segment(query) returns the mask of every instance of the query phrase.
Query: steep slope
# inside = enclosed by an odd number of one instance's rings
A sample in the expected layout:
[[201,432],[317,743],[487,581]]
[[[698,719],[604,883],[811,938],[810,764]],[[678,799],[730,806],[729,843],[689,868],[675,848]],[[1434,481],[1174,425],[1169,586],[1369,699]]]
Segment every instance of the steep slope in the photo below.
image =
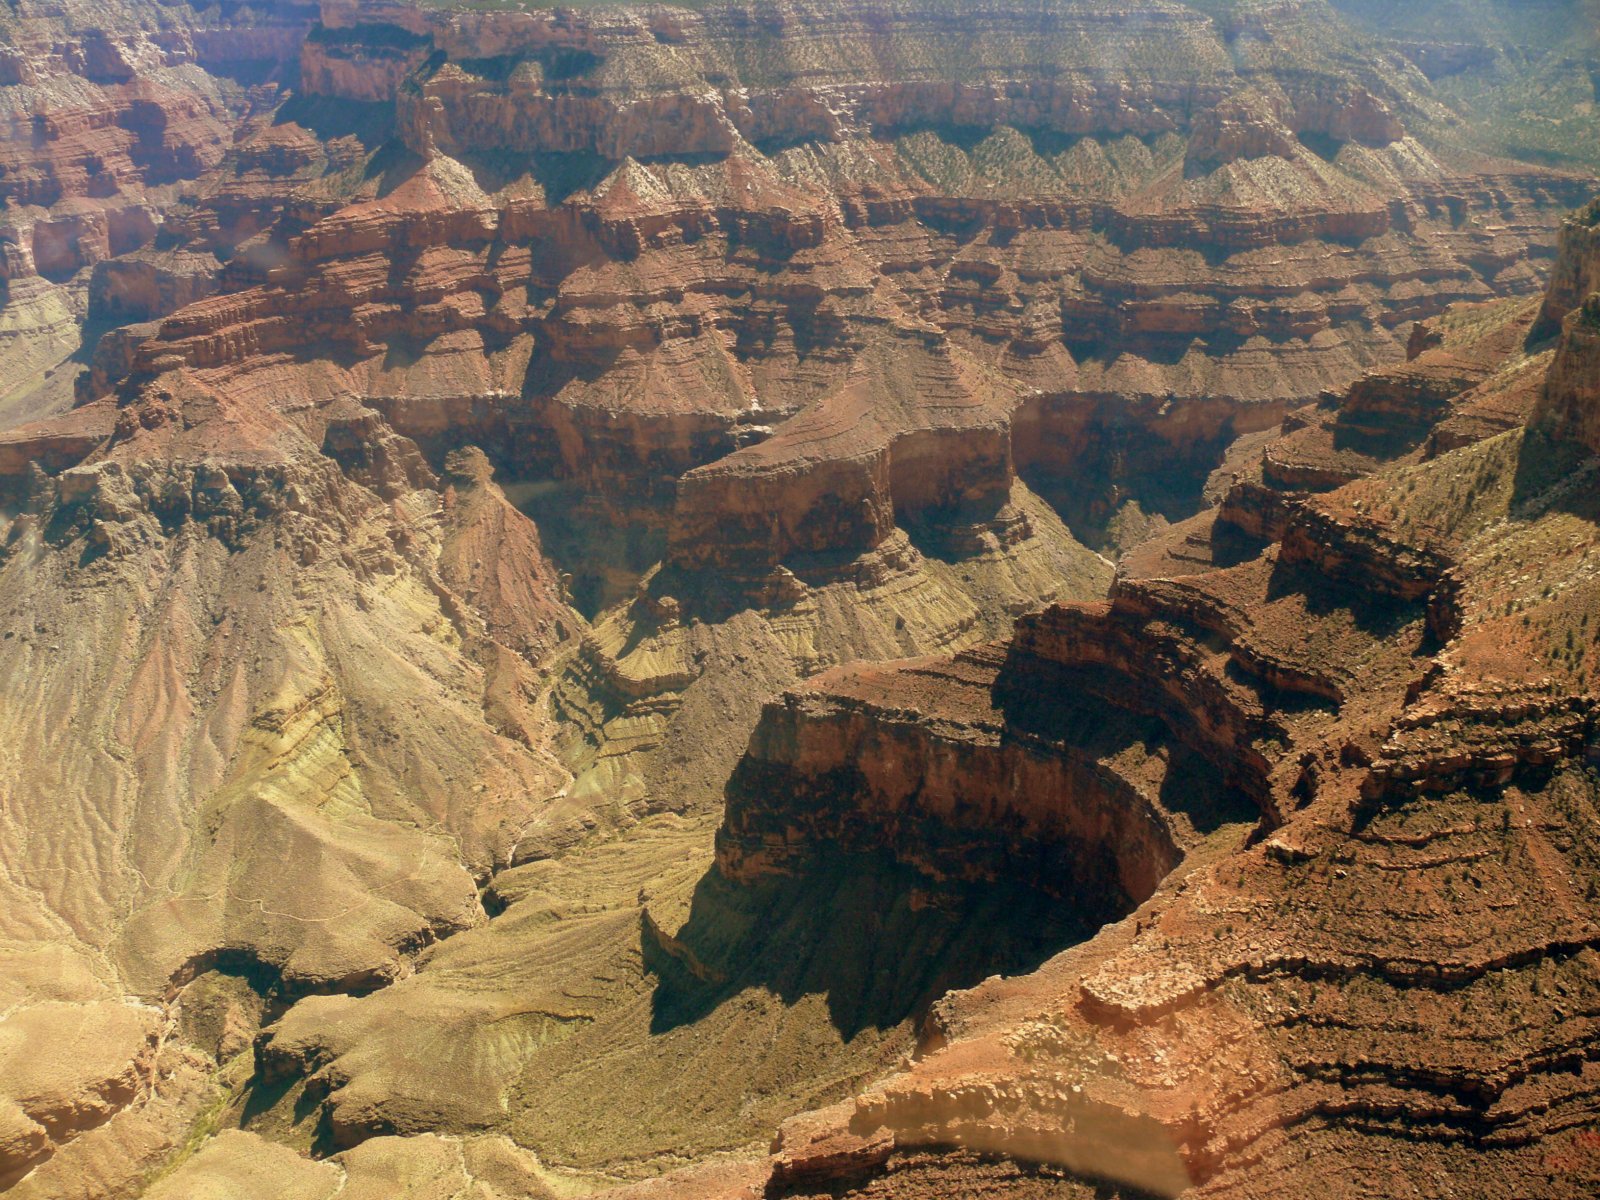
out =
[[[475,888],[552,809],[545,801],[567,777],[551,755],[534,664],[581,620],[567,610],[531,525],[500,495],[481,456],[453,455],[442,480],[399,444],[355,483],[296,426],[193,386],[151,394],[89,462],[35,484],[25,513],[7,522],[3,563],[7,676],[4,842],[0,867],[9,896],[6,958],[20,989],[6,1027],[64,1001],[124,1014],[123,993],[170,1001],[196,976],[213,970],[250,979],[271,1006],[312,990],[370,990],[401,974],[418,947],[484,920]],[[35,1129],[7,1170],[23,1169],[135,1099],[155,1101],[147,1084],[114,1088],[117,1103],[53,1115],[17,1098]],[[264,1001],[240,1009],[246,1039]],[[36,967],[43,937],[61,964]]]
[[[682,701],[703,677],[684,626],[719,621],[749,602],[789,613],[774,631],[791,664],[764,687],[854,656],[957,649],[1057,590],[1101,587],[1103,572],[1016,482],[1018,476],[1091,547],[1116,547],[1191,511],[1223,445],[1402,349],[1398,328],[1454,300],[1536,289],[1540,231],[1582,182],[1463,151],[1422,76],[1360,64],[1369,47],[1317,5],[1216,15],[1157,3],[1128,11],[1076,4],[1047,19],[985,12],[970,62],[942,62],[951,17],[937,9],[890,11],[883,34],[848,5],[826,23],[780,13],[773,58],[740,8],[696,12],[486,13],[330,6],[303,54],[301,107],[391,108],[401,144],[378,152],[360,177],[314,166],[282,177],[296,200],[240,244],[218,296],[184,307],[147,338],[106,337],[81,399],[184,366],[206,386],[303,404],[355,393],[435,463],[454,446],[484,444],[541,524],[584,612],[603,619],[556,694],[590,745],[570,752],[582,793],[626,810],[714,800],[720,769],[662,762],[660,750],[706,727]],[[841,637],[826,600],[812,617],[803,596],[838,587],[871,593],[871,619]],[[223,215],[220,199],[269,141],[261,128],[212,174],[203,206]],[[106,275],[105,301],[151,283],[160,266],[141,259]],[[197,252],[228,240],[188,218],[177,226]],[[757,688],[738,700],[740,728],[753,722]],[[358,202],[317,218],[338,188]],[[710,761],[731,766],[739,733]],[[991,596],[973,592],[1004,561]],[[1126,80],[1104,64],[1138,58]]]
[[[0,179],[0,348],[9,369],[0,391],[0,423],[9,425],[69,405],[84,322],[101,325],[112,315],[91,297],[91,277],[103,262],[140,255],[159,241],[163,224],[187,185],[223,159],[242,121],[277,104],[277,87],[295,74],[301,41],[316,13],[312,4],[281,4],[258,10],[141,2],[38,4],[25,0],[0,15],[0,143],[6,148]],[[158,261],[150,267],[165,278],[165,294],[145,316],[159,315],[204,292],[216,263]]]
[[[5,398],[0,401],[0,892],[0,1183],[21,1196],[568,1194],[695,1164],[682,1189],[830,1186],[899,1142],[906,1157],[872,1187],[935,1190],[1034,1170],[918,1151],[951,1140],[1147,1183],[1248,1180],[1254,1093],[1222,1084],[1183,1122],[1217,1040],[1187,1046],[1196,1073],[1148,1103],[1137,1071],[1085,1102],[1094,1120],[1166,1139],[1135,1170],[1041,1153],[1067,1119],[994,1042],[1024,1012],[1052,1073],[1105,1024],[1145,1019],[1115,940],[1212,861],[1246,862],[1240,896],[1272,893],[1277,850],[1235,851],[1252,823],[1281,831],[1434,768],[1423,753],[1379,753],[1396,713],[1445,687],[1426,668],[1439,643],[1489,656],[1506,629],[1458,638],[1483,606],[1452,575],[1477,515],[1441,550],[1297,499],[1411,454],[1397,483],[1455,513],[1442,464],[1479,451],[1494,478],[1546,469],[1518,443],[1545,361],[1556,362],[1535,425],[1564,444],[1590,445],[1587,326],[1559,298],[1589,278],[1575,221],[1537,330],[1551,232],[1592,180],[1495,157],[1402,54],[1316,3],[778,4],[552,10],[331,0],[319,7],[15,5],[4,18]],[[1583,780],[1517,775],[1494,722],[1449,689],[1445,710],[1528,797],[1528,891],[1548,912],[1570,903],[1541,825],[1583,813]],[[1216,1027],[1258,1010],[1243,940],[1174,901],[1169,941],[1204,947],[1148,984],[1159,1009],[1198,979],[1240,988]],[[1559,1021],[1496,1069],[1541,1093],[1508,1113],[1539,1135],[1587,1110],[1550,1081]],[[1560,689],[1527,702],[1530,755],[1571,758],[1576,714]],[[1559,482],[1513,498],[1550,546],[1572,537],[1582,494]],[[910,1076],[787,1131],[775,1166],[760,1152],[783,1119],[851,1096],[904,1065]],[[1056,1114],[999,1122],[948,1113],[1003,1093]],[[1538,609],[1518,641],[1572,661],[1561,620]],[[1143,543],[1128,564],[1184,560],[1197,582],[1160,582],[1101,558]],[[1468,973],[1495,959],[1487,916],[1449,961]],[[1299,817],[1308,752],[1337,780]],[[1321,1095],[1284,1086],[1286,1111],[1323,1115]],[[1090,971],[1108,964],[1085,1006],[1058,1004]],[[1360,933],[1381,947],[1400,925],[1379,912]],[[1560,350],[1523,342],[1568,319]],[[1532,916],[1517,954],[1544,954]]]
[[1600,11],[1591,0],[1544,0],[1531,4],[1508,0],[1455,0],[1401,8],[1371,0],[1333,0],[1340,13],[1378,35],[1394,40],[1408,59],[1431,80],[1441,98],[1464,112],[1477,111],[1486,117],[1475,136],[1497,152],[1535,161],[1595,164],[1597,152],[1596,100],[1600,81]]
[[[820,845],[878,846],[938,878],[1016,869],[1069,846],[1073,872],[1050,871],[1041,887],[1081,887],[1129,915],[1032,974],[949,996],[923,1031],[920,1060],[846,1104],[785,1125],[768,1167],[767,1194],[925,1195],[986,1180],[987,1194],[1037,1195],[1053,1169],[1166,1194],[1278,1196],[1317,1180],[1351,1192],[1587,1195],[1594,1187],[1593,1127],[1597,810],[1593,639],[1597,580],[1588,303],[1569,314],[1557,347],[1528,357],[1502,315],[1454,314],[1404,376],[1439,381],[1457,371],[1456,396],[1404,388],[1412,421],[1456,429],[1449,445],[1400,431],[1332,490],[1286,497],[1264,553],[1238,552],[1241,529],[1189,535],[1127,559],[1108,606],[1063,606],[1021,620],[1010,643],[983,654],[826,676],[769,708],[729,791],[718,868],[740,880],[800,870]],[[1260,814],[1249,837],[1224,824],[1210,841],[1170,836],[1153,873],[1148,850],[1097,813],[1177,831],[1172,805],[1249,796]],[[1527,397],[1515,428],[1469,432],[1463,416],[1518,388]],[[1355,386],[1334,415],[1357,430],[1370,422],[1376,377]],[[1144,762],[1177,765],[1196,754],[1210,765],[1171,789]],[[1305,423],[1294,419],[1263,461],[1306,451]],[[1049,765],[997,772],[991,763],[1026,755]],[[1137,756],[1104,739],[1127,722]],[[974,852],[969,822],[1002,846]],[[1163,580],[1143,573],[1179,561],[1185,573]],[[1586,252],[1576,225],[1564,252]]]

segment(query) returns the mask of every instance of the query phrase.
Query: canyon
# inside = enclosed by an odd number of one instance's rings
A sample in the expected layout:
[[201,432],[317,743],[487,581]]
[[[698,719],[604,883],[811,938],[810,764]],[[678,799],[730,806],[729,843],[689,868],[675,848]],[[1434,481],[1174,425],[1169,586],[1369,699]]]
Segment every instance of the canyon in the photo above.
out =
[[558,8],[377,0],[251,5],[19,0],[0,19],[0,674],[0,1188],[20,1197],[1282,1195],[1337,1175],[1348,1193],[1593,1195],[1600,1052],[1596,466],[1600,452],[1600,164],[1590,144],[1600,13],[1578,0],[1523,23],[1499,0],[1394,18],[1363,0],[725,3]]
[[[935,1009],[917,1060],[851,1101],[785,1125],[773,1150],[767,1194],[822,1195],[839,1180],[874,1181],[861,1194],[908,1195],[993,1177],[996,1194],[1045,1195],[1040,1163],[1162,1194],[1282,1195],[1315,1158],[1360,1192],[1586,1194],[1591,1190],[1593,871],[1596,735],[1589,628],[1595,605],[1593,450],[1569,389],[1574,357],[1588,355],[1592,303],[1570,312],[1557,339],[1527,343],[1541,308],[1509,300],[1425,324],[1407,366],[1367,375],[1343,397],[1289,416],[1279,435],[1228,466],[1226,495],[1211,510],[1124,558],[1109,603],[1060,605],[1020,619],[1010,640],[949,659],[838,670],[769,706],[729,791],[717,862],[738,879],[792,871],[822,844],[842,838],[914,857],[896,835],[917,817],[958,832],[964,822],[1028,828],[1029,846],[1061,839],[1047,823],[1107,806],[1160,823],[1178,870],[1114,828],[1097,831],[1110,863],[1143,878],[1096,882],[1127,916],[1033,974],[954,993]],[[1092,756],[1093,776],[1044,788],[1016,770],[994,779],[993,761],[1029,752],[1064,771]],[[1191,819],[1230,796],[1254,808],[1208,845]],[[1563,258],[1590,253],[1593,207],[1565,227]],[[1274,463],[1310,460],[1320,444],[1322,473],[1275,483]],[[1390,418],[1382,445],[1370,435],[1374,396]],[[1169,774],[1196,754],[1207,761],[1173,789]],[[838,782],[834,758],[850,759],[868,778]],[[958,844],[954,864],[984,870],[983,859]],[[895,753],[862,749],[862,739],[896,739]],[[1368,451],[1363,464],[1338,445],[1346,437]],[[997,1156],[1033,1165],[1002,1171]]]

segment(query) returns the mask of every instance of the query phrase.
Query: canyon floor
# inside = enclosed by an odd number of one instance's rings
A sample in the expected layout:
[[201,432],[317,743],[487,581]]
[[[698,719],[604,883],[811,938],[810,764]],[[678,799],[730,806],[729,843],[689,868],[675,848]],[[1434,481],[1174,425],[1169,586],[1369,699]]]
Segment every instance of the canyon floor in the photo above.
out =
[[26,1199],[970,1197],[1593,1196],[1600,1188],[1600,21],[1594,0],[1379,5],[1362,0],[844,0],[583,6],[358,0],[205,6],[172,0],[15,0],[0,18],[0,1191]]

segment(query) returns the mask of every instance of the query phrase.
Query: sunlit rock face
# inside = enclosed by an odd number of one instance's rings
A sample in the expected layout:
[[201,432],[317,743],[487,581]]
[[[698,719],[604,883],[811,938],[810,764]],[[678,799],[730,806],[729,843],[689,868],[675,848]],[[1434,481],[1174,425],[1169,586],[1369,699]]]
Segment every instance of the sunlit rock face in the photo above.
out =
[[[1339,1162],[1340,1179],[1415,1182],[1416,1190],[1523,1188],[1538,1196],[1583,1196],[1595,1180],[1581,1127],[1594,1101],[1588,1027],[1575,997],[1595,995],[1597,744],[1593,615],[1598,597],[1591,300],[1565,313],[1554,345],[1536,338],[1549,298],[1456,308],[1415,336],[1410,360],[1288,416],[1277,435],[1241,440],[1223,466],[1223,501],[1124,557],[1108,604],[1058,605],[1019,620],[1009,642],[954,657],[832,671],[769,706],[729,787],[717,858],[722,874],[747,881],[795,873],[831,842],[886,848],[938,880],[994,869],[1029,873],[1066,843],[1074,850],[1043,886],[1089,886],[1068,903],[1117,899],[1131,914],[1022,979],[994,979],[945,999],[922,1034],[923,1057],[845,1103],[786,1122],[768,1160],[768,1189],[786,1196],[962,1194],[1045,1195],[1061,1176],[1107,1178],[1156,1195],[1269,1196],[1310,1184],[1308,1161]],[[1128,885],[1150,858],[1115,826],[1084,827],[1120,789],[1120,818],[1155,817],[1179,863],[1149,894]],[[1583,276],[1581,238],[1565,237],[1560,279]],[[1569,1156],[1571,1175],[1543,1174],[1548,1154]],[[985,839],[1015,838],[1002,856]],[[1040,787],[1042,753],[1056,777]]]
[[1584,158],[1515,159],[1512,127],[1453,88],[1517,88],[1579,54],[1531,21],[1520,58],[1478,54],[1494,3],[1422,32],[1340,3],[736,4],[554,8],[368,0],[251,6],[19,1],[0,22],[0,1184],[22,1197],[730,1195],[1061,1195],[1106,1186],[1266,1197],[1331,1175],[1516,1195],[1535,1161],[1566,1164],[1549,1194],[1587,1195],[1593,854],[1592,463],[1596,433],[1593,209]]

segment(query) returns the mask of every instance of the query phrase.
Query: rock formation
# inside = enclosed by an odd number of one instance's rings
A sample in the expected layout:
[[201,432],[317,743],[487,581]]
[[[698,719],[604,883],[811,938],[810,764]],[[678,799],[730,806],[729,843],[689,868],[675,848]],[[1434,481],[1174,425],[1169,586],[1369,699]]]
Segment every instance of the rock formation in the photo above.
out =
[[[1567,314],[1556,350],[1523,351],[1535,306],[1460,311],[1416,337],[1417,358],[1289,421],[1217,511],[1124,559],[1109,605],[1060,606],[1020,621],[1010,642],[957,658],[831,673],[770,706],[730,787],[717,864],[742,880],[806,869],[807,855],[828,842],[885,849],[936,878],[987,867],[967,828],[1016,831],[1006,870],[1023,870],[1106,807],[1171,826],[1175,806],[1251,798],[1255,811],[1167,843],[1179,866],[1158,883],[1132,888],[1091,877],[1089,895],[1114,898],[1120,920],[1026,978],[992,981],[946,998],[923,1031],[919,1061],[846,1103],[787,1123],[767,1164],[767,1195],[825,1195],[848,1183],[876,1196],[937,1194],[986,1177],[993,1194],[1038,1195],[1051,1167],[1166,1194],[1275,1196],[1305,1184],[1310,1162],[1361,1189],[1584,1195],[1595,1186],[1593,1064],[1596,804],[1594,473],[1591,302]],[[1072,867],[1149,875],[1149,850],[1102,824],[1091,853],[1074,843]],[[1521,422],[1473,429],[1466,416],[1517,394]],[[1284,478],[1273,466],[1322,446],[1326,465]],[[991,762],[1044,750],[1050,765],[997,773]],[[1368,437],[1375,410],[1397,414],[1386,446]],[[1208,766],[1170,787],[1171,769],[1199,755]],[[1563,260],[1557,278],[1570,279],[1593,265]],[[1363,441],[1359,457],[1338,449],[1343,434]],[[1426,434],[1455,425],[1448,447]]]
[[262,6],[22,1],[0,19],[0,362],[0,976],[0,1186],[23,1196],[558,1195],[627,1183],[630,1195],[1059,1193],[1065,1173],[1152,1189],[1272,1194],[1305,1184],[1306,1160],[1503,1190],[1546,1158],[1583,1194],[1590,1044],[1593,706],[1594,224],[1587,167],[1518,163],[1436,82],[1473,53],[1366,33],[1360,3],[730,4],[552,9],[360,0]]
[[6,147],[0,177],[0,299],[7,317],[0,344],[10,370],[0,390],[0,419],[10,425],[70,404],[74,373],[70,359],[82,344],[91,272],[97,274],[110,311],[87,311],[90,320],[162,315],[209,289],[133,285],[147,295],[130,306],[116,294],[128,285],[112,281],[127,270],[109,263],[161,242],[165,219],[185,203],[184,189],[222,161],[242,120],[273,108],[314,14],[314,5],[289,3],[241,12],[148,2],[37,4],[24,0],[3,17],[0,79],[0,143]]

